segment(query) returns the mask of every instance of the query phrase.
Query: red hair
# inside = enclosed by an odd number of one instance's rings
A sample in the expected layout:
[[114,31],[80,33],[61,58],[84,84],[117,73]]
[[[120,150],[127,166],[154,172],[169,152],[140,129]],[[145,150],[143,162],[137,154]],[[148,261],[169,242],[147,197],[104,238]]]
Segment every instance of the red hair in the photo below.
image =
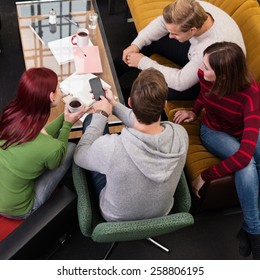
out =
[[44,67],[40,68],[32,68],[24,72],[21,77],[18,85],[17,94],[14,100],[10,102],[4,110],[0,120],[0,139],[5,141],[0,147],[5,149],[14,144],[18,145],[35,139],[48,120],[50,113],[51,106],[50,99],[50,93],[56,91],[58,80],[56,73],[49,69]]

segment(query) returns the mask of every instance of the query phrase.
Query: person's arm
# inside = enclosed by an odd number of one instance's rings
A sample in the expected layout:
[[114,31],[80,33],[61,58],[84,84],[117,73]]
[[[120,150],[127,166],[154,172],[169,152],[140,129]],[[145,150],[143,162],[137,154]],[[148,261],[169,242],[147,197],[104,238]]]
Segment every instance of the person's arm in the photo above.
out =
[[139,32],[138,36],[135,39],[123,52],[122,59],[129,67],[135,67],[137,68],[140,61],[144,56],[141,52],[140,54],[141,49],[145,46],[146,46],[150,45],[153,41],[157,41],[168,33],[168,31],[166,28],[163,16],[159,16],[151,22]]
[[[65,141],[56,141],[56,146],[53,146],[52,150],[50,150],[48,156],[46,157],[45,166],[46,168],[51,170],[59,167],[61,164],[63,160],[67,150],[67,146],[68,138],[66,139],[63,140]],[[43,144],[44,146],[44,143]]]
[[71,122],[65,121],[64,120],[64,115],[63,113],[45,127],[47,133],[57,140],[56,145],[50,152],[45,163],[45,167],[49,169],[53,169],[59,167],[66,153],[70,131],[73,124]]
[[64,121],[64,113],[61,114],[55,119],[48,124],[47,124],[45,128],[47,133],[53,137],[55,138],[57,137],[62,126]]
[[54,138],[56,138],[61,141],[67,144],[69,136],[73,123],[69,122],[64,120],[64,113],[63,113],[60,115],[46,126],[45,128],[47,133],[53,137]]
[[65,105],[64,109],[64,113],[61,114],[55,119],[47,125],[45,127],[46,132],[53,137],[58,139],[67,143],[69,135],[71,128],[75,122],[76,122],[82,117],[85,112],[85,106],[82,106],[81,110],[74,113],[69,112],[68,105]]
[[134,123],[134,114],[132,110],[133,109],[128,108],[122,104],[118,102],[117,104],[113,106],[113,114],[119,118],[127,127],[133,127]]
[[113,142],[110,135],[103,135],[104,129],[107,122],[107,117],[101,114],[94,113],[90,124],[86,129],[79,142],[74,153],[74,160],[76,164],[85,169],[90,170],[96,171],[102,173],[106,173],[110,166],[110,159],[114,151]]
[[199,116],[204,107],[204,105],[203,96],[201,92],[200,93],[195,102],[193,106],[192,111],[197,117]]
[[140,60],[138,65],[138,69],[143,70],[152,67],[156,69],[161,72],[164,76],[169,88],[175,89],[175,90],[179,91],[183,91],[188,89],[197,84],[199,80],[197,75],[197,71],[201,64],[202,60],[202,56],[196,57],[191,58],[190,60],[184,67],[180,69],[162,65],[151,59],[146,56],[143,56]]
[[[109,142],[110,137],[107,135],[103,136],[104,130],[109,116],[112,112],[112,105],[104,96],[100,96],[101,100],[95,102],[92,107],[93,112],[92,118],[90,123],[87,127],[76,148],[74,158],[75,162],[80,166],[86,169],[101,172],[101,173],[106,171],[108,167],[108,162],[105,158],[105,154],[112,154],[108,152],[112,149],[111,148]],[[109,91],[106,88],[105,91]]]
[[106,98],[111,105],[112,105],[113,113],[116,117],[117,117],[128,127],[133,127],[134,123],[134,114],[132,110],[128,108],[124,105],[115,100],[113,93],[110,89],[105,89],[105,92]]
[[140,50],[145,46],[146,46],[150,45],[153,41],[157,41],[168,33],[168,31],[166,28],[164,20],[162,15],[151,21],[146,27],[145,27],[139,32],[137,36],[131,44],[132,45],[136,45],[139,49]]
[[[206,170],[201,173],[201,176],[204,181],[208,181],[225,176],[241,169],[247,166],[251,160],[254,154],[259,135],[260,119],[260,114],[259,109],[256,111],[252,111],[249,115],[247,111],[244,118],[244,127],[243,134],[238,151],[233,154],[233,155],[222,161],[218,164],[210,167]],[[257,103],[259,105],[259,99]]]
[[[181,69],[165,66],[160,64],[146,56],[138,54],[133,55],[131,59],[127,61],[129,66],[136,67],[141,70],[144,70],[148,68],[152,67],[160,71],[164,76],[169,87],[178,91],[183,91],[188,89],[198,83],[197,69],[199,68],[202,62],[203,53],[202,53],[204,49],[200,49],[202,50],[197,51],[192,54],[189,62]],[[157,41],[168,33],[168,31],[166,28],[163,16],[159,16],[149,24],[145,28],[141,30],[135,40],[130,44],[137,46],[141,51],[142,47],[150,45],[153,41]],[[139,62],[134,62],[137,60]]]
[[182,122],[191,122],[195,120],[198,117],[204,106],[202,94],[200,93],[195,102],[191,111],[187,110],[180,110],[175,113],[173,120],[173,122],[179,124]]

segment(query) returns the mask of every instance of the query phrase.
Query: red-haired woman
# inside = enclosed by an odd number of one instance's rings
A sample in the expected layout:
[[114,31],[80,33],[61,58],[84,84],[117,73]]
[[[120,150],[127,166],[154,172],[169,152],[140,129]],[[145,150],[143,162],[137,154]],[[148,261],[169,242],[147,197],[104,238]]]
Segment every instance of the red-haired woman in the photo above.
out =
[[80,112],[74,113],[69,112],[67,106],[65,106],[64,113],[52,122],[46,125],[52,107],[56,107],[61,100],[62,94],[59,87],[57,75],[52,70],[45,68],[31,68],[23,73],[19,82],[16,98],[7,105],[0,119],[0,214],[9,218],[18,219],[25,219],[43,204],[50,196],[57,185],[68,170],[71,164],[74,152],[75,144],[68,142],[69,134],[72,126],[84,113],[84,107]]

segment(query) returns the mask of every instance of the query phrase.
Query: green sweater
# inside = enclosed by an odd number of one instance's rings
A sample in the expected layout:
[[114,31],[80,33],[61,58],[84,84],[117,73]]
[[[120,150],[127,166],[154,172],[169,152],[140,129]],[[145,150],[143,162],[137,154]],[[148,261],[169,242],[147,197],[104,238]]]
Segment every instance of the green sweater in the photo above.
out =
[[[70,122],[64,121],[64,117],[62,113],[61,115],[45,127],[48,135],[41,133],[32,141],[15,146],[14,145],[5,150],[0,148],[0,213],[4,213],[12,215],[20,215],[28,213],[33,206],[34,200],[34,180],[42,174],[47,169],[54,169],[60,166],[66,152],[69,135],[72,125]],[[4,140],[0,140],[0,144],[2,144]]]

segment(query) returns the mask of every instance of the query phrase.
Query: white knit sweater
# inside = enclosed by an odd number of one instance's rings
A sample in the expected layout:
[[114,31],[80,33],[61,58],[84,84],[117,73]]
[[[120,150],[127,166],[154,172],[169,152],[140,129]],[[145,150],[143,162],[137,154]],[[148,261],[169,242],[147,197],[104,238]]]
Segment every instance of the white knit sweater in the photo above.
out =
[[[246,50],[241,32],[235,21],[225,12],[212,4],[202,1],[198,1],[207,13],[211,14],[214,20],[213,26],[206,32],[200,36],[191,38],[190,41],[191,45],[188,54],[189,62],[181,69],[164,66],[145,56],[139,61],[138,68],[142,70],[152,67],[162,72],[169,87],[179,91],[183,91],[198,83],[197,71],[202,63],[203,55],[203,51],[210,45],[216,42],[227,41],[237,43],[243,50],[246,54]],[[168,34],[162,14],[154,20],[142,30],[141,30],[136,38],[132,43],[137,46],[140,50],[145,46],[149,45],[153,42]]]

